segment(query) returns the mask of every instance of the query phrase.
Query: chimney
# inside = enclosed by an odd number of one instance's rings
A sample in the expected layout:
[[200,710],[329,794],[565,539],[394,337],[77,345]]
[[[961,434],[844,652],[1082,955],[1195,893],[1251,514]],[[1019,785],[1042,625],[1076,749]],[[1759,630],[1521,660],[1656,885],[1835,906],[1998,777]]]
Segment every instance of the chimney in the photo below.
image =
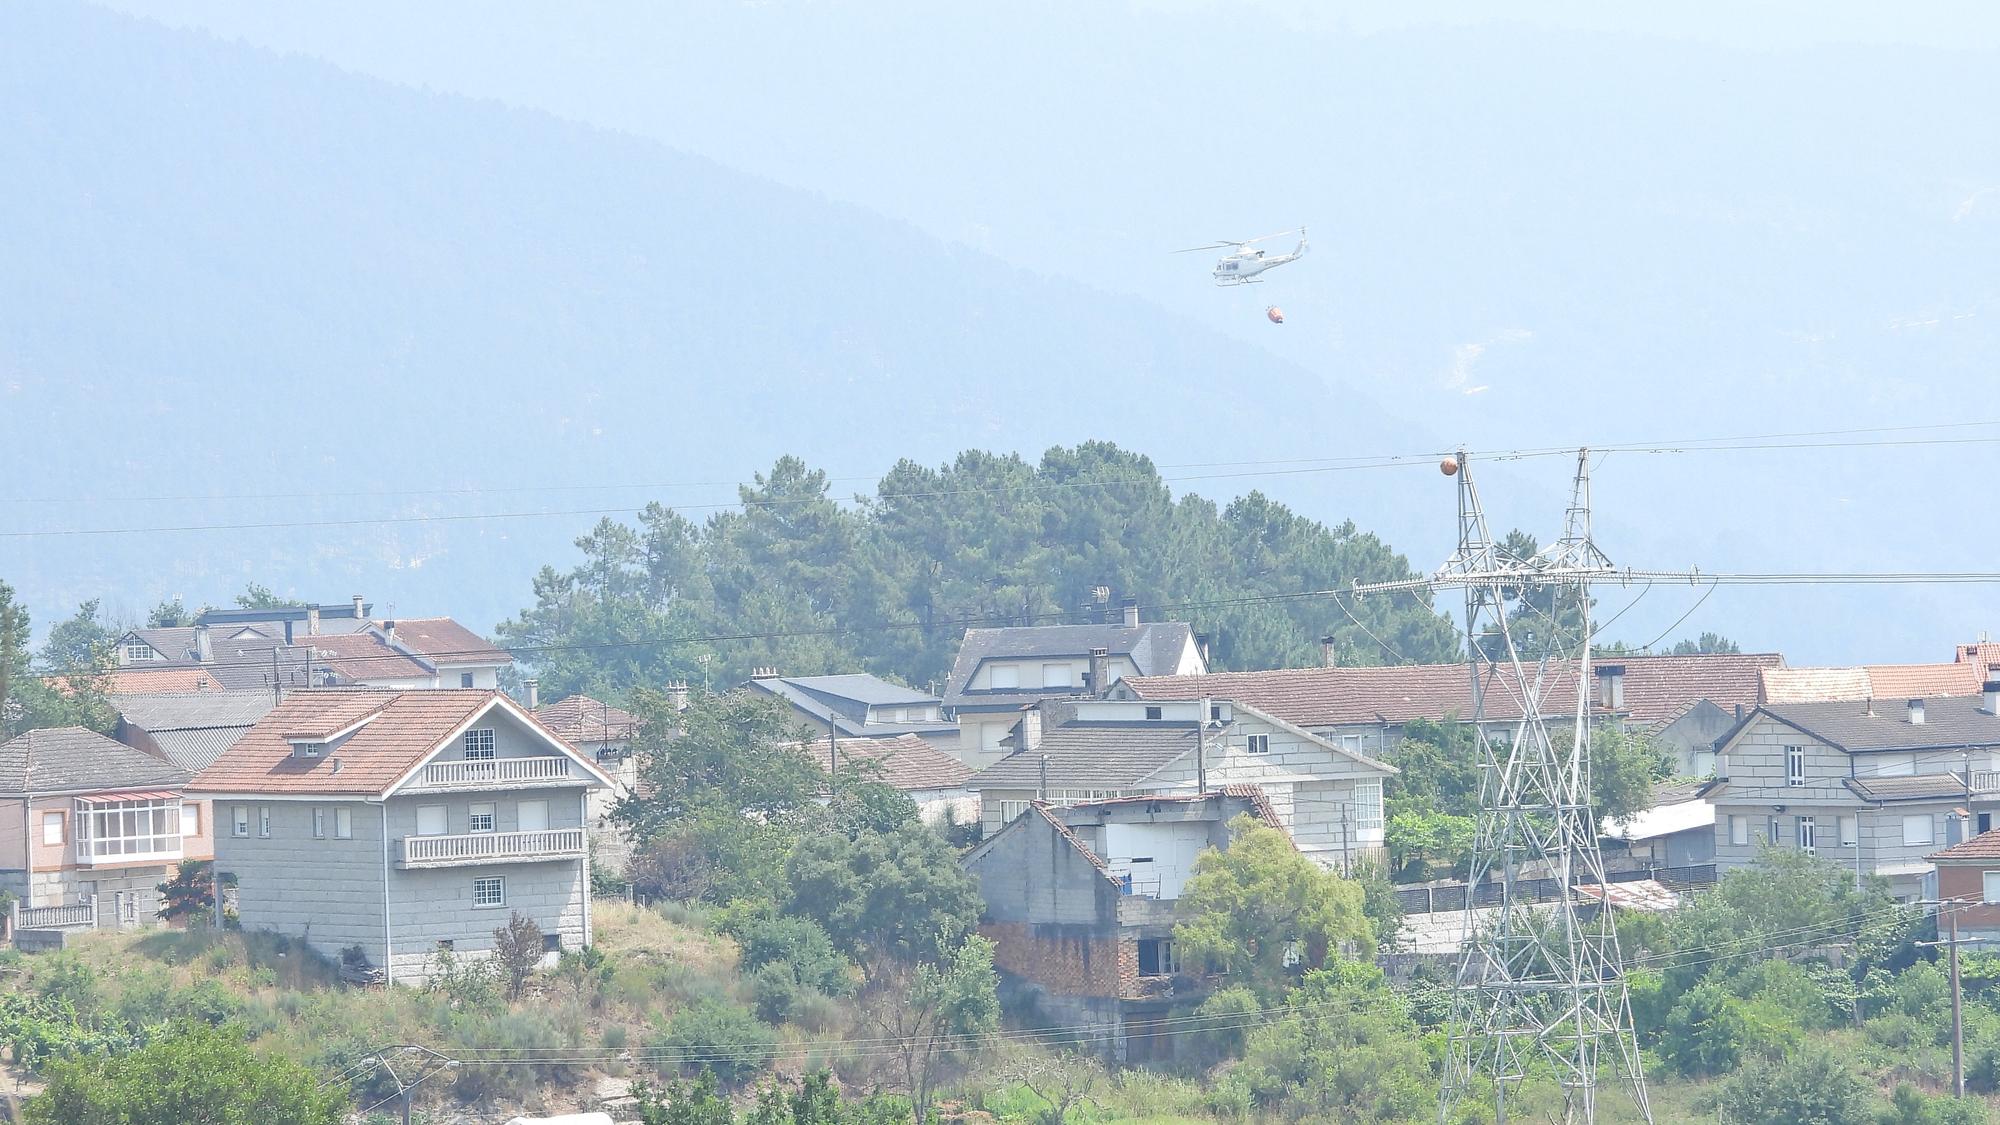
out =
[[196,662],[205,664],[213,662],[213,653],[209,630],[209,626],[205,624],[197,624],[194,630],[194,645]]
[[1911,725],[1923,725],[1925,721],[1924,699],[1919,698],[1913,698],[1907,701],[1907,712],[1908,720]]
[[283,621],[284,640],[287,645],[291,645],[294,641],[294,623],[292,619],[288,618]]
[[529,678],[523,681],[525,692],[525,706],[531,712],[539,707],[539,679]]
[[384,635],[387,641],[392,643],[396,641],[396,622],[393,620],[384,621],[382,626]]
[[306,628],[308,636],[317,636],[320,631],[320,610],[317,605],[307,607]]
[[672,681],[667,684],[666,693],[671,706],[677,712],[685,711],[689,704],[689,690],[686,681]]
[[1129,597],[1121,600],[1121,606],[1123,613],[1123,622],[1126,628],[1137,628],[1140,623],[1139,608],[1137,599]]
[[1038,781],[1038,800],[1046,802],[1048,797],[1048,778],[1049,756],[1045,754],[1040,757]]
[[1336,637],[1328,633],[1320,638],[1323,666],[1328,668],[1337,667]]
[[356,594],[352,596],[353,618],[357,621],[364,619],[364,599],[362,594]]
[[1984,699],[1984,708],[1988,714],[2000,715],[2000,680],[1989,679],[1983,683],[1982,688]]
[[1204,633],[1195,633],[1193,637],[1198,653],[1205,670],[1209,662],[1210,656],[1210,645],[1211,639],[1209,635]]
[[778,678],[778,669],[774,666],[770,667],[758,667],[753,669],[752,679],[754,680]]
[[1103,647],[1094,647],[1090,651],[1087,689],[1094,698],[1105,698],[1110,686],[1106,679],[1108,672],[1108,649]]
[[1042,741],[1043,729],[1043,717],[1040,707],[1029,707],[1022,712],[1022,717],[1015,729],[1017,744],[1017,751],[1025,752],[1037,749]]

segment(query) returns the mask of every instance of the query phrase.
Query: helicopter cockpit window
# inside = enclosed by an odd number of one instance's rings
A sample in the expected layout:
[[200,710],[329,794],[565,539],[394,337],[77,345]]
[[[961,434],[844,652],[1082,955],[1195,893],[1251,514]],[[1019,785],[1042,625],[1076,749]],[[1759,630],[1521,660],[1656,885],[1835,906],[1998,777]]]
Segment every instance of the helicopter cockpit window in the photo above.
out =
[[1226,262],[1224,268],[1229,271],[1237,271],[1239,267],[1240,263],[1234,261]]

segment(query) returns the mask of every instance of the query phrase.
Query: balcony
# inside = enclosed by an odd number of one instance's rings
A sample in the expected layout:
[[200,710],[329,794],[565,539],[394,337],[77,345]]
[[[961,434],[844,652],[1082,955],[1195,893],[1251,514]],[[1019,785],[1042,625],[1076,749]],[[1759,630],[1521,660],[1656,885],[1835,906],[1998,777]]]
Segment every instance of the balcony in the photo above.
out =
[[556,784],[586,780],[583,772],[567,756],[544,756],[444,761],[429,763],[412,783],[412,787],[426,789],[482,789],[499,787]]
[[2000,792],[2000,770],[1972,770],[1971,775],[1971,788],[1975,793],[1986,794]]
[[579,827],[517,832],[414,836],[402,837],[398,869],[415,869],[483,864],[554,861],[578,859],[585,855],[585,830]]

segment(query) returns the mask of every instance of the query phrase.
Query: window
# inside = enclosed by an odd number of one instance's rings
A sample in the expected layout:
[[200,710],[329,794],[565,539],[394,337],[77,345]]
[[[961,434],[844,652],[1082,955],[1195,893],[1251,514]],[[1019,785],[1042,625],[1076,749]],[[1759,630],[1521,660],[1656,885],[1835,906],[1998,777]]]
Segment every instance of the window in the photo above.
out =
[[1983,888],[1982,901],[1988,903],[2000,903],[2000,871],[1988,871],[1982,873]]
[[125,645],[123,651],[126,662],[143,662],[155,660],[158,654],[149,644],[142,642],[133,642]]
[[268,806],[263,806],[258,808],[258,834],[260,838],[269,838],[271,834],[271,821],[270,810]]
[[1000,819],[1003,824],[1009,823],[1029,810],[1030,802],[1022,800],[1000,800],[999,805],[999,811]]
[[1814,817],[1800,817],[1797,821],[1797,842],[1799,849],[1809,856],[1816,855],[1816,826]]
[[1137,942],[1138,950],[1138,969],[1140,977],[1159,977],[1173,975],[1181,971],[1171,939],[1142,939]]
[[494,831],[494,803],[478,803],[470,806],[468,831],[475,833],[486,833]]
[[561,935],[557,933],[548,933],[543,935],[543,952],[548,953],[559,953],[562,948]]
[[1869,765],[1871,768],[1864,770],[1864,775],[1881,776],[1912,776],[1915,772],[1914,756],[1910,754],[1890,754],[1888,755],[1876,755]]
[[1905,815],[1902,820],[1902,828],[1903,844],[1913,846],[1928,846],[1934,842],[1934,825],[1932,816],[1928,814]]
[[326,810],[316,806],[312,811],[312,836],[317,839],[324,839],[326,834],[325,816]]
[[1270,748],[1269,743],[1269,736],[1265,734],[1254,734],[1246,737],[1246,752],[1252,754],[1267,754]]
[[1356,827],[1361,830],[1376,830],[1384,827],[1383,810],[1383,787],[1379,780],[1357,781],[1353,788]]
[[455,939],[439,939],[436,944],[437,949],[444,952],[453,952],[455,949]]
[[549,823],[549,801],[545,800],[520,801],[517,811],[517,822],[516,829],[521,832],[547,830]]
[[1729,841],[1732,846],[1747,846],[1749,842],[1748,817],[1737,815],[1732,815],[1728,817],[1729,825]]
[[181,833],[184,837],[197,836],[201,833],[200,820],[200,807],[198,803],[184,802],[181,806]]
[[249,833],[249,813],[247,807],[241,806],[235,806],[232,810],[232,835],[236,837],[247,837]]
[[1341,735],[1341,748],[1349,753],[1358,754],[1362,751],[1362,736],[1355,734]]
[[107,801],[79,808],[73,830],[80,859],[145,856],[180,856],[182,849],[182,816],[178,799]]
[[1041,666],[1042,682],[1043,687],[1073,687],[1072,668],[1067,662],[1063,663],[1045,663]]
[[1843,816],[1838,818],[1837,824],[1840,847],[1852,847],[1857,845],[1857,818],[1852,816]]
[[475,878],[472,883],[473,895],[473,906],[478,907],[496,907],[505,905],[505,882],[503,876]]
[[463,741],[464,752],[463,757],[468,760],[489,760],[495,758],[494,733],[490,727],[466,731]]
[[474,688],[474,673],[467,672],[460,675],[460,688]]
[[1786,772],[1786,785],[1791,786],[1802,786],[1805,781],[1805,748],[1801,745],[1785,746]]
[[1146,706],[1143,712],[1145,720],[1160,720],[1163,716],[1163,709],[1159,706]]
[[351,839],[353,835],[352,816],[352,810],[344,807],[334,809],[334,835],[336,839]]
[[1779,822],[1777,816],[1767,817],[1767,831],[1762,842],[1775,846],[1780,841],[1779,828]]
[[327,745],[323,742],[293,742],[295,756],[302,758],[320,758],[324,753]]
[[1011,689],[1019,687],[1019,667],[1009,664],[998,664],[991,666],[989,673],[989,687],[996,689]]
[[422,836],[436,836],[446,834],[448,825],[447,807],[443,805],[419,806],[417,811],[416,834]]
[[59,811],[44,812],[42,823],[42,842],[46,845],[59,845],[65,842],[64,823],[64,814]]

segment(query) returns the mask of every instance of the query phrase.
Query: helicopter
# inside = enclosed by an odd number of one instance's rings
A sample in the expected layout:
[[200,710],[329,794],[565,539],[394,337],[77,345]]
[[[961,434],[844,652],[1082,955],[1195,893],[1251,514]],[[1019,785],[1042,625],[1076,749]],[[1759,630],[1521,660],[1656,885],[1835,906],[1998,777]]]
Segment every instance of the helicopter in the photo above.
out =
[[1212,274],[1218,287],[1257,283],[1260,279],[1258,275],[1275,267],[1293,262],[1306,255],[1309,249],[1305,227],[1297,229],[1299,239],[1296,249],[1286,254],[1269,254],[1261,249],[1254,249],[1255,244],[1292,233],[1287,231],[1248,240],[1224,240],[1174,252],[1184,253],[1233,248],[1232,252],[1219,259]]

